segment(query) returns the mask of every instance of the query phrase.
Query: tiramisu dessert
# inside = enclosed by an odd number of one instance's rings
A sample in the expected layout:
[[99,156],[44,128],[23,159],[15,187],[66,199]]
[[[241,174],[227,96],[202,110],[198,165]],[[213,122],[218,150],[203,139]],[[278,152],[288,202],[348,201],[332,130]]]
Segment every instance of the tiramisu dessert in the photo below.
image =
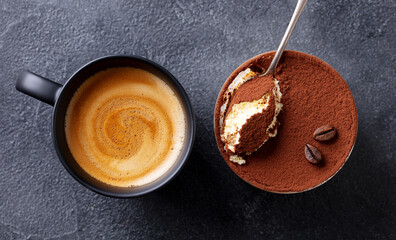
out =
[[277,128],[279,124],[277,117],[282,107],[281,100],[282,95],[280,89],[278,81],[269,75],[265,76],[257,75],[262,71],[256,72],[249,67],[238,74],[228,87],[224,96],[222,105],[220,109],[220,122],[221,140],[225,145],[225,149],[230,155],[229,160],[237,163],[241,165],[246,162],[243,158],[244,155],[249,155],[254,152],[259,148],[271,137],[275,137],[277,133]]
[[215,135],[220,152],[228,165],[239,177],[258,188],[272,192],[289,193],[305,191],[320,185],[336,174],[346,161],[354,145],[357,133],[357,115],[356,106],[352,95],[347,85],[341,76],[329,65],[316,57],[296,51],[285,51],[273,75],[262,76],[268,67],[275,52],[264,53],[249,60],[236,69],[225,82],[217,100],[214,116]]

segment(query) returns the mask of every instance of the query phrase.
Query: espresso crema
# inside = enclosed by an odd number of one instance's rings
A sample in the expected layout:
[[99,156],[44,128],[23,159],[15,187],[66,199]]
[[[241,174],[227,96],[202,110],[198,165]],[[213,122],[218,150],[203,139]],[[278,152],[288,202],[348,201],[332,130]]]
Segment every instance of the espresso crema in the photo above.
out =
[[66,139],[70,150],[77,163],[91,176],[105,183],[115,186],[123,187],[138,186],[150,183],[166,173],[179,157],[182,150],[186,132],[185,114],[180,101],[171,88],[162,80],[150,72],[136,68],[124,67],[122,68],[112,68],[99,72],[88,79],[83,83],[74,95],[67,109],[65,124]]

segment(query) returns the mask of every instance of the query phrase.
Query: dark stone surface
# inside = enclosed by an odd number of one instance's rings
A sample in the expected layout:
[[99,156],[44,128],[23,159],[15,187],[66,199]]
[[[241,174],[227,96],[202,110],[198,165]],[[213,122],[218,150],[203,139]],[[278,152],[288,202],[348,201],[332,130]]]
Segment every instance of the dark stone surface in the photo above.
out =
[[[0,6],[0,196],[0,239],[228,239],[396,239],[396,106],[395,21],[396,4],[394,0],[382,1],[310,1],[304,11],[287,48],[303,51],[317,56],[326,61],[341,73],[351,88],[357,104],[359,116],[359,132],[355,148],[345,167],[329,182],[315,190],[295,195],[277,195],[258,190],[245,183],[232,173],[218,153],[213,134],[212,113],[217,95],[224,81],[233,69],[250,57],[276,48],[287,25],[296,2],[291,0],[275,1],[134,1],[26,1],[2,0]],[[19,70],[28,69],[62,83],[83,64],[95,58],[112,54],[134,54],[144,56],[161,64],[171,71],[184,86],[195,108],[197,121],[197,136],[193,154],[180,175],[166,187],[147,196],[134,199],[114,199],[95,194],[73,180],[58,161],[51,139],[51,107],[16,91],[14,86]]]

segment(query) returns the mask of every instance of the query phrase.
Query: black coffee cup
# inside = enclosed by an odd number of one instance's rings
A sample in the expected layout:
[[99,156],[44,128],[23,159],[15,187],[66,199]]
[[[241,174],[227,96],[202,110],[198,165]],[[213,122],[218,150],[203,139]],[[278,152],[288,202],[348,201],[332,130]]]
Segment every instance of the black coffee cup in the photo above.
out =
[[[16,89],[39,100],[54,106],[53,113],[53,120],[52,135],[56,151],[61,162],[68,172],[80,183],[89,189],[106,196],[123,198],[139,196],[153,191],[163,186],[176,176],[185,163],[192,149],[195,135],[195,120],[191,104],[185,91],[175,77],[164,68],[156,63],[141,57],[135,56],[108,56],[91,61],[74,73],[67,82],[63,85],[47,79],[28,71],[23,71],[16,83]],[[92,177],[82,169],[73,157],[70,151],[66,140],[65,129],[65,117],[68,105],[77,89],[80,87],[83,82],[96,73],[103,70],[115,67],[128,67],[139,68],[149,72],[155,75],[167,83],[176,94],[181,104],[186,117],[186,135],[183,148],[179,157],[168,171],[163,175],[154,181],[145,185],[134,187],[118,187],[106,184]]]

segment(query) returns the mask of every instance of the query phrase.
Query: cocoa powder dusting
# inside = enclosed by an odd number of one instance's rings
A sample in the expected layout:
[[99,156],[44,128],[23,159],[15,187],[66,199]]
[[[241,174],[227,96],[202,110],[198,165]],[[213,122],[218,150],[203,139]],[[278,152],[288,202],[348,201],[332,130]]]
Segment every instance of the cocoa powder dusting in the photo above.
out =
[[[219,122],[219,111],[223,101],[222,97],[225,90],[237,74],[251,65],[265,69],[270,65],[274,52],[262,54],[246,62],[234,71],[223,86],[215,107],[215,133],[220,152],[232,170],[247,182],[261,189],[276,192],[297,192],[307,190],[319,185],[334,175],[344,164],[354,144],[357,133],[357,111],[353,97],[347,85],[341,76],[329,65],[316,57],[296,51],[285,51],[275,73],[275,77],[279,82],[282,95],[283,108],[277,118],[280,123],[277,136],[268,140],[258,151],[246,157],[247,163],[241,166],[229,161],[229,156],[224,149],[224,144],[220,141]],[[312,137],[312,133],[319,127],[329,123],[337,129],[337,137],[329,142],[317,142]],[[304,148],[306,144],[315,145],[323,155],[323,159],[320,165],[311,164],[305,158]],[[248,92],[243,98],[249,99],[253,94]]]
[[234,104],[238,104],[242,102],[248,102],[259,99],[264,95],[267,93],[271,93],[272,95],[272,90],[275,86],[272,76],[266,76],[262,77],[256,77],[248,81],[239,87],[234,94],[231,99],[228,108],[226,112],[226,116],[228,114]]
[[253,115],[243,126],[240,131],[240,144],[236,145],[236,153],[251,153],[257,150],[263,143],[267,139],[269,139],[268,133],[266,132],[268,127],[271,123],[275,114],[275,103],[273,95],[271,95],[269,103],[269,107],[261,113]]

